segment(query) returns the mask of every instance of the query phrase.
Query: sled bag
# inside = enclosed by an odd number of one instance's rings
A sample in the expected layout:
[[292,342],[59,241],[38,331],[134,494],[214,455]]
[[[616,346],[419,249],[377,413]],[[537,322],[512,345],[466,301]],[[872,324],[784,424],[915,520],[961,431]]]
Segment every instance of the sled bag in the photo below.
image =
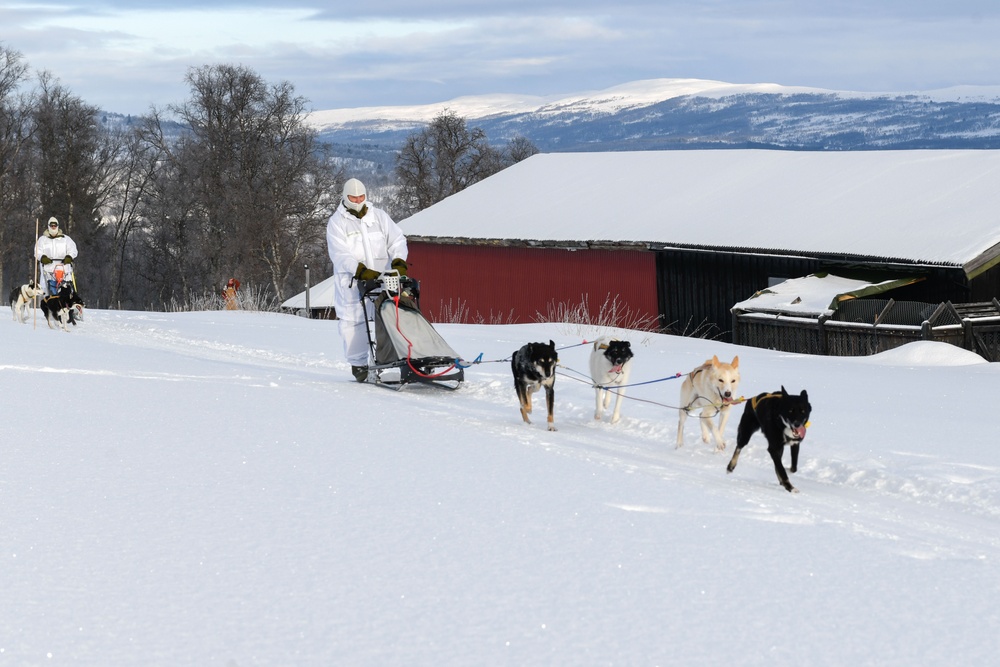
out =
[[457,355],[423,316],[412,300],[405,297],[400,297],[398,309],[393,299],[382,296],[376,301],[375,324],[376,350],[376,363],[383,364],[409,359],[416,360],[431,358],[458,359]]

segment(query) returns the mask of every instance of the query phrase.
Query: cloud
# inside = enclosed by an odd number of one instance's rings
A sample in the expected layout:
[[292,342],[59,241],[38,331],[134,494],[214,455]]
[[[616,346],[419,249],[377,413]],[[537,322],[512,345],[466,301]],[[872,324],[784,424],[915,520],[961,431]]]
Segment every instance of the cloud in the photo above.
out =
[[132,113],[186,99],[185,73],[191,68],[220,63],[245,64],[269,80],[288,81],[317,108],[434,103],[465,95],[499,92],[550,95],[601,89],[634,80],[653,78],[699,78],[740,83],[768,82],[846,90],[918,90],[964,84],[997,84],[1000,54],[993,44],[1000,24],[1000,4],[979,0],[944,3],[927,0],[868,2],[857,0],[738,0],[594,2],[590,0],[499,0],[490,4],[472,0],[415,3],[408,0],[378,0],[333,8],[324,0],[297,0],[292,4],[259,1],[221,2],[107,0],[103,3],[21,4],[0,9],[1,45],[20,51],[34,69],[46,69],[91,104]]

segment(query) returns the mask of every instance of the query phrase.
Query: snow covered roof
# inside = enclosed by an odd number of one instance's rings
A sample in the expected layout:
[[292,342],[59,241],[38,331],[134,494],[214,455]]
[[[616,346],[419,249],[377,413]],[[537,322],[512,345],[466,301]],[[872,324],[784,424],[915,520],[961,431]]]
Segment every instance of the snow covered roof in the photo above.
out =
[[912,277],[874,282],[852,279],[831,274],[821,273],[787,280],[775,286],[759,291],[748,299],[735,304],[731,310],[748,310],[752,311],[791,314],[802,316],[818,317],[832,314],[841,301],[880,293],[915,282],[918,278]]
[[401,222],[407,236],[569,242],[588,241],[851,255],[960,266],[972,277],[1000,260],[1000,150],[937,150],[822,152],[738,149],[537,154]]
[[[310,309],[322,309],[334,307],[334,277],[332,276],[309,288],[309,305]],[[300,293],[291,297],[282,303],[281,307],[285,309],[306,309],[306,290]]]

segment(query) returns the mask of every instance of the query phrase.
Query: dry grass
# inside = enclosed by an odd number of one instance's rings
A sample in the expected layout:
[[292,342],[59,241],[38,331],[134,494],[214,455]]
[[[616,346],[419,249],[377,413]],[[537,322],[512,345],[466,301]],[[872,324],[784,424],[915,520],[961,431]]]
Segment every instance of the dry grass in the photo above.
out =
[[[280,312],[280,303],[275,296],[271,295],[261,288],[249,287],[238,291],[236,297],[239,310],[251,312]],[[226,310],[225,299],[219,294],[209,293],[200,295],[189,294],[184,301],[172,300],[164,306],[164,311],[169,312],[182,312],[203,311]]]
[[484,315],[478,311],[472,312],[465,301],[459,299],[456,306],[450,299],[447,304],[442,302],[438,312],[433,321],[439,323],[464,324],[514,324],[514,313],[513,308],[506,316],[490,311],[489,315]]
[[563,333],[581,336],[589,339],[604,336],[621,336],[626,331],[641,331],[653,333],[661,331],[658,316],[653,316],[643,312],[636,312],[622,304],[618,296],[608,294],[604,302],[596,312],[590,307],[588,295],[582,295],[580,302],[575,304],[567,302],[550,302],[545,313],[537,313],[534,321],[559,323],[564,326]]

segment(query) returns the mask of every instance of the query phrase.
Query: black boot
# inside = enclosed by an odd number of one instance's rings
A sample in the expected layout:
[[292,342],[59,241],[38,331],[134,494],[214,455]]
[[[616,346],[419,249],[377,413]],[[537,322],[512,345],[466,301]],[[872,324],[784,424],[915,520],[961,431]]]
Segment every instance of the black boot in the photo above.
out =
[[357,366],[351,365],[351,371],[353,375],[358,382],[366,382],[368,378],[368,366]]

